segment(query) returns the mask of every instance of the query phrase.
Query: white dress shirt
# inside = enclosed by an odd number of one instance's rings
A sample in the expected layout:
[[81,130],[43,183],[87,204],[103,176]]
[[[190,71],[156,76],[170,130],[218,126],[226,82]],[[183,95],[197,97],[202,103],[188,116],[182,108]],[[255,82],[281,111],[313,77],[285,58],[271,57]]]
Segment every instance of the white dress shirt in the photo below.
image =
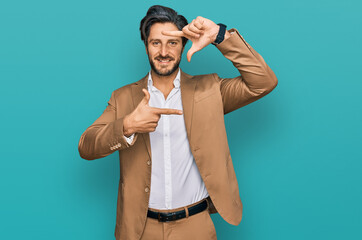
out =
[[[182,207],[199,201],[209,196],[190,149],[183,115],[161,115],[155,131],[150,133],[150,141],[152,157],[152,168],[149,207],[157,209],[172,209]],[[180,77],[180,68],[173,82],[174,87],[165,100],[164,94],[154,86],[150,71],[148,79],[148,91],[150,94],[149,107],[168,108],[183,110],[181,98]],[[128,138],[125,137],[130,144],[133,140],[134,134]]]

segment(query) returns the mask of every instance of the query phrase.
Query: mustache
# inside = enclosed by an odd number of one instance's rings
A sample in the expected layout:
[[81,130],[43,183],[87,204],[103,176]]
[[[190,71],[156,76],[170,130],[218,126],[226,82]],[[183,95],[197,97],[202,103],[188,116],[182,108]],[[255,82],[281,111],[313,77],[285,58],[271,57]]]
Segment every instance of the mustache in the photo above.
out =
[[160,56],[160,55],[156,57],[155,56],[155,60],[174,60],[174,58],[168,55],[164,56]]

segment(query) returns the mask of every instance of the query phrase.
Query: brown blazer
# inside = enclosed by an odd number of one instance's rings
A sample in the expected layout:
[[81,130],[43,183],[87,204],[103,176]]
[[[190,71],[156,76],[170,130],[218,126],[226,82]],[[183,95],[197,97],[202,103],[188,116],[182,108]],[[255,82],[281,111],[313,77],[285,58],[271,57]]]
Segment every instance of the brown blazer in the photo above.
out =
[[[230,60],[239,71],[241,75],[234,78],[221,78],[216,74],[192,76],[181,71],[181,92],[184,118],[189,142],[193,156],[211,199],[209,203],[211,204],[210,213],[219,213],[229,224],[238,225],[242,217],[242,204],[240,199],[238,185],[229,150],[224,122],[224,115],[248,104],[264,96],[274,89],[277,84],[276,76],[263,59],[243,38],[234,28],[230,32],[235,31],[230,38],[216,46],[226,58]],[[147,215],[151,182],[151,167],[152,163],[149,133],[136,133],[133,143],[128,145],[123,136],[123,118],[134,110],[143,97],[142,87],[147,89],[147,76],[134,83],[121,87],[113,92],[106,108],[103,113],[82,135],[79,142],[79,153],[83,159],[91,160],[104,157],[116,151],[119,151],[120,169],[115,235],[117,240],[124,239],[136,240],[140,238],[143,232]]]

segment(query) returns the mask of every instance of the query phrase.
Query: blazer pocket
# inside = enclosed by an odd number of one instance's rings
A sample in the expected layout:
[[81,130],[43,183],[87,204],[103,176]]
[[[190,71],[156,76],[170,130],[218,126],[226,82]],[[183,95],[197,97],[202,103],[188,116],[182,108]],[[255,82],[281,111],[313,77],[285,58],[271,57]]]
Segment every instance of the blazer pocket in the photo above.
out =
[[213,89],[205,92],[203,92],[201,93],[196,96],[195,97],[195,102],[199,102],[217,93],[217,90]]

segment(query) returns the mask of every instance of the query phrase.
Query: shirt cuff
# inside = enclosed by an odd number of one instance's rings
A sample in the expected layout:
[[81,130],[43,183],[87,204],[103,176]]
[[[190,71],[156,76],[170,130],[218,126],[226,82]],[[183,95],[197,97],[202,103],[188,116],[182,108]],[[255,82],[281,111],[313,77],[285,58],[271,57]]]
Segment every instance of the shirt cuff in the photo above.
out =
[[128,144],[131,144],[133,141],[135,133],[134,133],[129,137],[124,136],[124,137]]

